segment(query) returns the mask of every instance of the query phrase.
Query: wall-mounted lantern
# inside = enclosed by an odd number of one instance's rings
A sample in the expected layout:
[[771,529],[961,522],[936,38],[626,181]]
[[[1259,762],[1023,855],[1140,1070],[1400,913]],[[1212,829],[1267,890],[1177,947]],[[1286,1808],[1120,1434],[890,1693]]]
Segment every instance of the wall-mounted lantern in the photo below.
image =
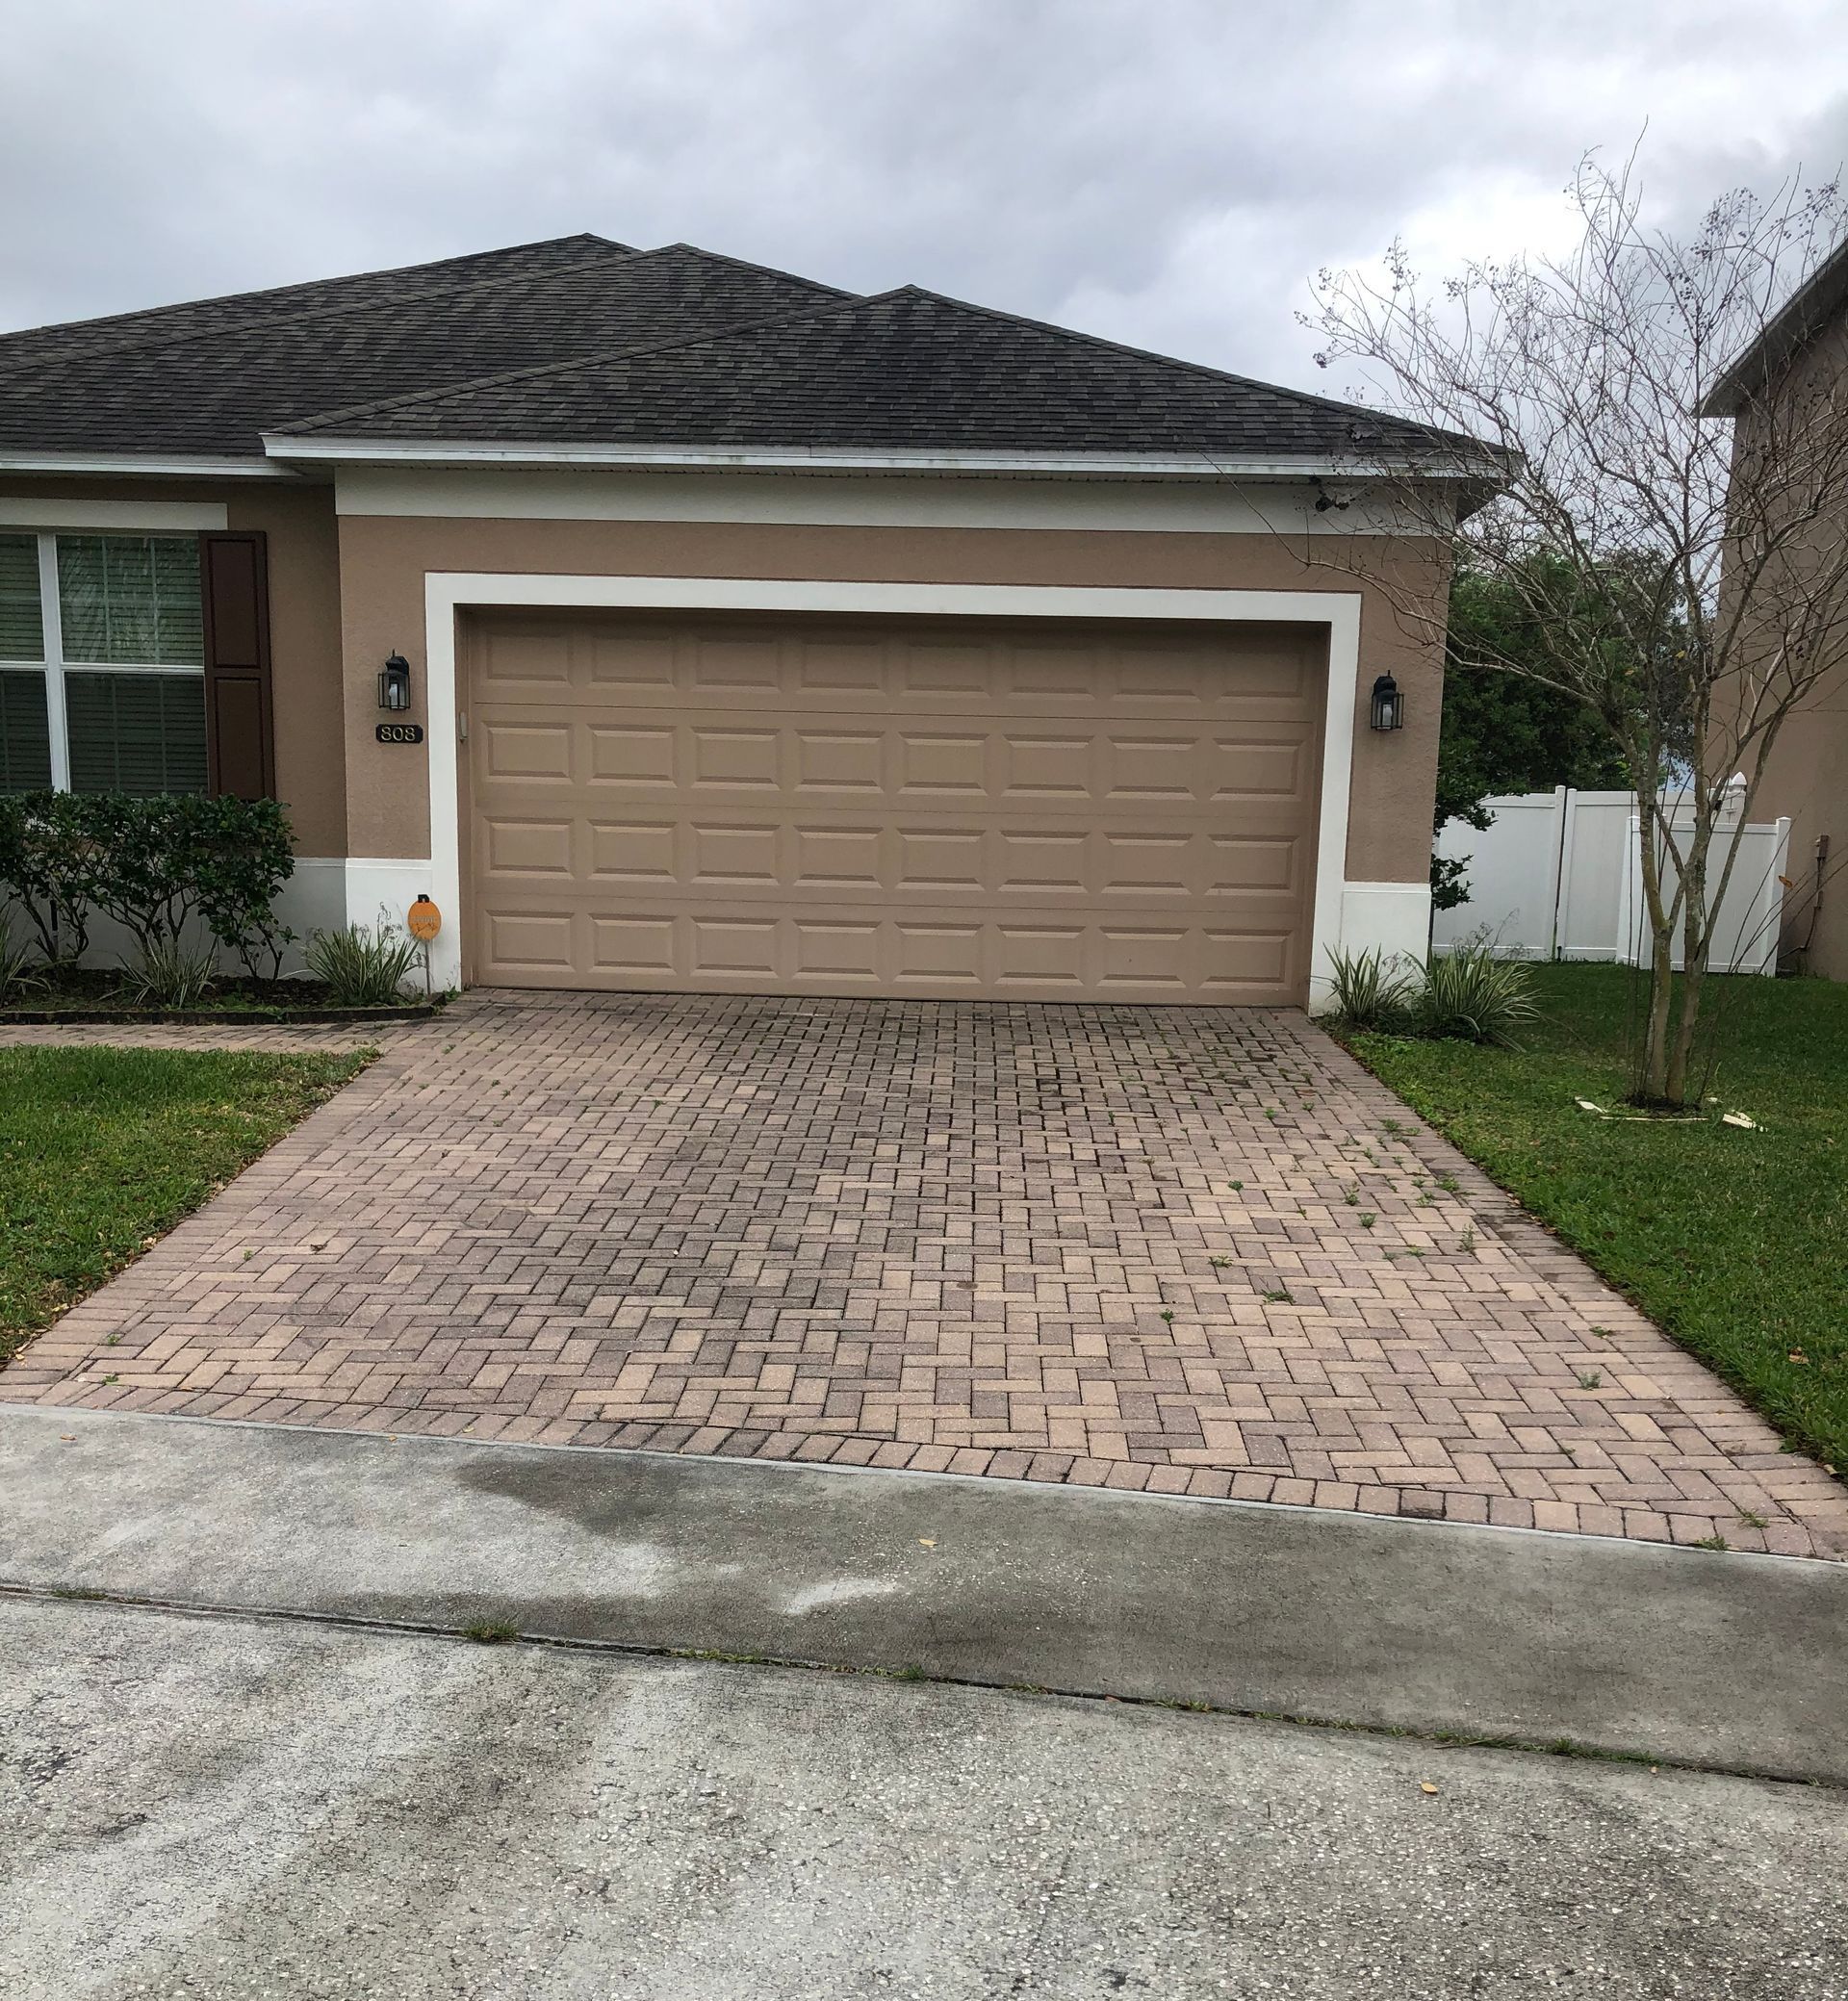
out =
[[387,659],[378,676],[378,705],[382,710],[398,711],[407,709],[411,703],[410,667],[406,659],[400,654],[394,653]]
[[1372,690],[1371,722],[1373,730],[1384,731],[1401,729],[1403,722],[1403,696],[1391,674],[1383,674],[1376,679]]

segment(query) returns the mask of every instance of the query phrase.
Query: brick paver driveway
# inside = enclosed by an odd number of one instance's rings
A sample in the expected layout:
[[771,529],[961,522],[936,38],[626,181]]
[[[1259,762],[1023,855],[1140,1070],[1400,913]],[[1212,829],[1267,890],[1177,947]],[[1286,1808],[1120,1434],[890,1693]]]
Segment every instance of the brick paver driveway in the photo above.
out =
[[0,1378],[0,1396],[206,1415],[957,1471],[1234,1497],[1814,1553],[1848,1549],[1848,1497],[1546,1235],[1302,1017],[1286,1013],[472,993],[435,1025],[394,1035],[381,1061],[131,1270],[65,1317]]

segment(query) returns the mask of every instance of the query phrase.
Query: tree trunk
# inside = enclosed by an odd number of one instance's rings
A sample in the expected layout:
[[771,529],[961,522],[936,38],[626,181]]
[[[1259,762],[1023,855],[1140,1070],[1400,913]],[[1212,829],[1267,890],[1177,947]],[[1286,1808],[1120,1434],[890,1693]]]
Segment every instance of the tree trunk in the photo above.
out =
[[1685,1104],[1689,1072],[1711,944],[1712,928],[1707,913],[1707,862],[1711,834],[1711,803],[1702,787],[1696,802],[1697,823],[1690,841],[1683,875],[1683,972],[1679,1017],[1667,1066],[1664,1098],[1678,1109]]
[[1667,1097],[1670,1056],[1670,1012],[1673,993],[1673,926],[1663,903],[1659,859],[1656,844],[1656,801],[1653,794],[1646,798],[1639,792],[1639,833],[1642,884],[1651,935],[1651,982],[1637,1096],[1645,1103],[1660,1103]]

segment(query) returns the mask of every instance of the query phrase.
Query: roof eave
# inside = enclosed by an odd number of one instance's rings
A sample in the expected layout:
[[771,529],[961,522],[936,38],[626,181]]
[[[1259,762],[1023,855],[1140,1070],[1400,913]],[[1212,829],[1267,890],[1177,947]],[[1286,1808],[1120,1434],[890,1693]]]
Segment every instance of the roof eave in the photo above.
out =
[[298,470],[269,457],[98,451],[67,452],[25,450],[0,446],[0,473],[45,475],[92,475],[147,477],[184,477],[297,479],[303,476]]
[[985,451],[932,449],[780,446],[772,447],[560,443],[542,441],[414,440],[266,433],[265,449],[278,462],[539,468],[576,467],[642,470],[764,471],[853,474],[871,473],[987,476],[1203,480],[1248,479],[1289,480],[1422,476],[1449,480],[1474,476],[1459,467],[1431,465],[1421,460],[1321,454],[1287,455],[1182,453]]

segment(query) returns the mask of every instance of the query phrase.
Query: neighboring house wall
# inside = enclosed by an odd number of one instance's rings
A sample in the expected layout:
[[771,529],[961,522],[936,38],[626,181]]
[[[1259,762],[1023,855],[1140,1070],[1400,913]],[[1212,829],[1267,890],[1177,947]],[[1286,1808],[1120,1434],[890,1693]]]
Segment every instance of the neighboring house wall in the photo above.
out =
[[[1762,782],[1752,808],[1756,820],[1786,819],[1790,822],[1789,861],[1781,945],[1785,956],[1800,955],[1803,970],[1835,980],[1848,980],[1848,643],[1841,643],[1842,656],[1803,705],[1784,722],[1767,757]],[[1837,318],[1790,366],[1779,393],[1800,409],[1805,399],[1848,397],[1848,320]],[[1752,450],[1755,419],[1749,409],[1739,417],[1732,456],[1736,467]],[[1848,533],[1848,511],[1818,526],[1817,535],[1836,539]],[[1827,840],[1828,856],[1819,865],[1816,846]]]

